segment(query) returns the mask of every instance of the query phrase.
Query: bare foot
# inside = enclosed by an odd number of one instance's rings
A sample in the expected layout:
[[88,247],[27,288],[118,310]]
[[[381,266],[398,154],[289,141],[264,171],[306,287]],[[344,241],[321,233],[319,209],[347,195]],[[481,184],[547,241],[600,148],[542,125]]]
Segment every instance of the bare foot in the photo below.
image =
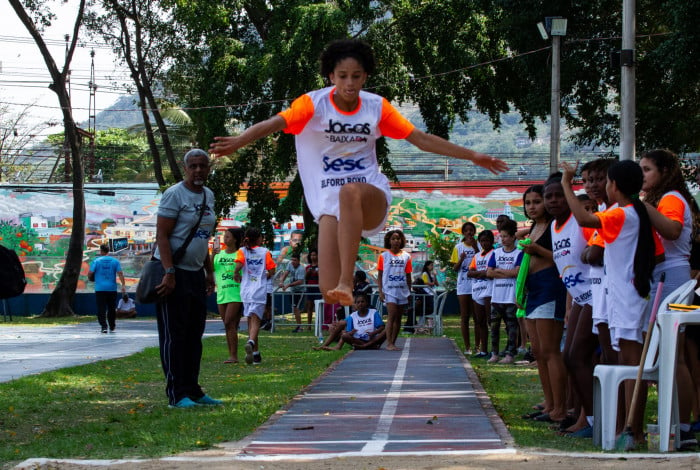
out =
[[338,301],[336,296],[333,291],[328,291],[325,293],[323,293],[323,299],[325,303],[329,305],[333,304],[338,303]]
[[402,349],[394,345],[388,345],[386,348],[386,350],[395,351],[399,351]]
[[352,305],[353,301],[352,289],[344,285],[340,284],[334,289],[329,291],[325,294],[329,297],[336,298],[334,303],[338,303],[343,306],[348,306]]
[[233,358],[231,358],[224,361],[224,364],[237,364],[238,362],[238,360]]

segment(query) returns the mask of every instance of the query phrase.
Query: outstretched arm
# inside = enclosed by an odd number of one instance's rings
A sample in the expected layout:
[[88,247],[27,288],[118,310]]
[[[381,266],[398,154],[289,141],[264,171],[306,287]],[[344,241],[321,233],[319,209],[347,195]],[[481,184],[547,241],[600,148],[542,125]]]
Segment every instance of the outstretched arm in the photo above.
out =
[[283,130],[286,126],[286,122],[281,116],[277,115],[262,121],[248,128],[242,133],[236,136],[218,137],[214,137],[214,141],[210,146],[209,151],[216,156],[222,156],[229,155],[236,151],[242,147],[276,132]]
[[595,215],[587,211],[583,205],[578,199],[574,193],[571,184],[577,168],[566,162],[562,162],[561,165],[563,172],[561,183],[565,197],[572,213],[580,226],[587,227],[600,228],[601,224],[600,219]]
[[418,129],[414,129],[409,135],[406,140],[420,149],[424,151],[452,157],[464,160],[468,160],[479,166],[483,167],[495,174],[508,170],[507,164],[503,161],[494,157],[459,146],[433,134],[426,133]]

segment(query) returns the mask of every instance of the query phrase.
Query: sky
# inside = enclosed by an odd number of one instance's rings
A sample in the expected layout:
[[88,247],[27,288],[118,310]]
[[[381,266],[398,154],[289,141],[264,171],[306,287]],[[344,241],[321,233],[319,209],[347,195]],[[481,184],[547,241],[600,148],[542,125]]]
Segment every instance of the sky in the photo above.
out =
[[[44,135],[61,131],[62,116],[56,94],[49,90],[50,77],[38,48],[10,5],[8,1],[0,1],[0,16],[2,23],[0,30],[0,106],[8,105],[13,112],[18,112],[33,103],[28,120],[33,127],[46,128],[37,134]],[[117,65],[115,56],[108,47],[88,40],[85,34],[81,32],[82,44],[76,48],[71,66],[71,95],[75,122],[86,122],[89,116],[90,92],[91,50],[95,51],[94,57],[96,90],[95,95],[95,107],[97,113],[113,104],[124,93],[124,89],[114,85],[127,82],[128,70],[125,65]],[[65,35],[72,33],[78,2],[70,0],[66,3],[58,1],[48,3],[58,16],[53,25],[44,31],[43,36],[59,68],[63,68],[66,48]],[[45,126],[48,122],[57,123],[52,127]]]

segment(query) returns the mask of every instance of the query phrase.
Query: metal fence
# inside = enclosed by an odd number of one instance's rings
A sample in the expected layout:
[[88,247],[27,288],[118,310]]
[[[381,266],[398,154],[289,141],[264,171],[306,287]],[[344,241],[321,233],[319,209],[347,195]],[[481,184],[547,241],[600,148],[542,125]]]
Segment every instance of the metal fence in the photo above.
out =
[[[314,317],[313,324],[292,322],[287,321],[287,317],[293,313],[293,300],[300,295],[305,296],[305,292],[293,292],[277,288],[273,291],[271,300],[272,322],[271,331],[282,325],[290,327],[314,327],[315,336],[322,342],[325,329],[338,319],[339,304],[328,306],[322,299],[314,301]],[[409,299],[409,304],[402,318],[402,328],[407,332],[426,332],[437,336],[442,334],[442,316],[448,291],[439,291],[434,294],[414,292]],[[386,308],[379,299],[379,295],[374,291],[370,297],[370,305],[379,311],[382,317],[386,317]],[[307,313],[304,309],[305,300],[303,296],[299,308],[303,315]],[[344,307],[344,317],[350,315],[351,307]],[[304,285],[304,291],[308,286]]]

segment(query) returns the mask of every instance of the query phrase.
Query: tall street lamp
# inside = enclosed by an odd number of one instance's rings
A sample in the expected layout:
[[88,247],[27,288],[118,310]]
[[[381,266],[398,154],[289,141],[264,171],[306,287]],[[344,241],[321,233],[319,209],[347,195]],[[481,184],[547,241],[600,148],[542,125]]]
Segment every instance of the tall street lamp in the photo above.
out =
[[620,126],[620,160],[635,160],[636,134],[635,124],[636,118],[635,59],[635,40],[636,30],[635,13],[635,0],[623,0],[623,8],[622,19],[623,23],[622,46],[620,53],[621,79],[621,103]]
[[566,35],[567,25],[567,19],[560,17],[546,17],[544,24],[540,22],[537,26],[542,38],[546,41],[551,35],[552,43],[552,75],[551,82],[550,143],[550,174],[556,172],[559,166],[560,152],[560,105],[561,101],[560,90],[560,72],[561,38]]

